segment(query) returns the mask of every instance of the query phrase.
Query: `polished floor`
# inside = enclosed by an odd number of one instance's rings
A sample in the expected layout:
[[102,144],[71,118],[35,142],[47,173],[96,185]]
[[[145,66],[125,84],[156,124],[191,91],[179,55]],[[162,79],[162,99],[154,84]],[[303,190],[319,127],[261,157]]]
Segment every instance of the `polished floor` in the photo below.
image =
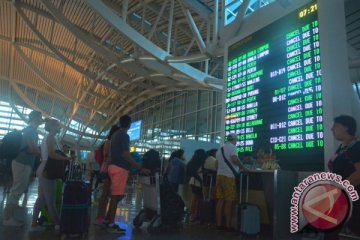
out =
[[[112,233],[93,224],[90,227],[89,232],[85,238],[90,240],[95,239],[105,239],[103,240],[114,239],[122,240],[131,239],[155,239],[167,239],[178,240],[193,239],[191,240],[202,239],[214,240],[221,239],[239,239],[244,238],[238,234],[215,230],[214,227],[197,223],[185,223],[186,219],[180,228],[174,229],[161,228],[160,232],[149,234],[146,229],[148,223],[144,223],[141,228],[134,228],[132,224],[133,219],[142,207],[142,190],[136,183],[128,184],[127,191],[127,195],[118,206],[116,218],[118,224],[122,227],[127,229],[125,234]],[[23,196],[20,202],[24,208],[23,212],[19,210],[16,218],[25,222],[25,224],[22,228],[0,226],[0,240],[43,240],[58,239],[62,238],[51,227],[42,232],[29,232],[30,225],[34,203],[37,197],[37,179],[34,179],[29,186],[28,194]],[[6,194],[1,188],[0,195],[0,219],[2,219],[3,212],[3,208],[6,202]],[[97,204],[97,192],[93,193],[92,216],[93,221],[95,217]],[[272,239],[265,236],[259,236],[258,238],[254,237],[248,237],[245,239]],[[189,199],[187,193],[183,194],[185,200]],[[188,201],[185,201],[188,206]],[[99,190],[101,191],[101,185]]]
[[[161,231],[151,234],[146,230],[147,224],[145,222],[141,228],[134,228],[132,224],[133,219],[142,207],[143,203],[143,191],[140,185],[136,181],[127,185],[126,196],[119,205],[117,210],[116,221],[122,228],[126,228],[126,234],[112,233],[91,223],[89,231],[84,238],[89,240],[98,239],[108,240],[112,239],[123,240],[131,239],[138,240],[145,240],[149,239],[160,240],[164,239],[179,240],[194,240],[201,239],[212,240],[225,239],[229,240],[248,239],[272,239],[271,229],[262,229],[262,233],[258,236],[245,236],[233,233],[215,230],[213,226],[206,225],[202,225],[198,223],[188,223],[187,216],[179,229],[160,228]],[[24,226],[20,228],[0,226],[0,240],[41,240],[64,239],[64,236],[61,236],[50,227],[42,232],[29,232],[30,225],[34,203],[37,197],[37,179],[34,179],[29,186],[28,194],[24,195],[20,201],[24,207],[22,211],[18,211],[16,218],[25,222]],[[99,191],[95,191],[92,197],[92,221],[94,221],[96,212],[98,192],[101,192],[101,184]],[[3,212],[3,208],[6,202],[6,191],[0,190],[0,219],[2,219]],[[189,191],[186,189],[182,189],[181,192],[187,206],[189,205]],[[301,236],[292,239],[323,239],[320,237],[307,237]],[[349,238],[340,238],[344,240]]]

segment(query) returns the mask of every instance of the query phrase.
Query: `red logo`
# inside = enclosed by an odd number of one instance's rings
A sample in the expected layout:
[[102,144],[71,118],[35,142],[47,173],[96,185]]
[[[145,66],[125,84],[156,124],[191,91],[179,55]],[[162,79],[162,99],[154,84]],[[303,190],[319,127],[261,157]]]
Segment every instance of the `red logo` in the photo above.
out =
[[305,218],[309,224],[316,228],[325,230],[334,228],[338,226],[344,222],[349,214],[350,205],[348,196],[343,189],[340,188],[335,185],[322,183],[324,184],[319,184],[312,187],[307,191],[303,198],[302,205],[302,211]]

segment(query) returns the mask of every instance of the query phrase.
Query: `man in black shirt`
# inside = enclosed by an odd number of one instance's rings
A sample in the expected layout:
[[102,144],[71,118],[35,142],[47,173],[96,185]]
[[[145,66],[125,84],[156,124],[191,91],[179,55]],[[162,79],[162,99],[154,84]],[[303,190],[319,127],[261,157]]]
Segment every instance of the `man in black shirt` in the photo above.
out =
[[119,121],[120,129],[115,132],[111,138],[110,155],[110,163],[108,168],[108,172],[111,180],[111,190],[112,194],[106,219],[107,224],[113,232],[118,233],[124,233],[125,230],[120,228],[119,226],[115,224],[115,215],[117,207],[118,202],[121,201],[124,196],[125,189],[130,169],[133,168],[139,169],[140,172],[146,175],[150,174],[150,170],[142,168],[139,164],[134,161],[130,154],[130,140],[129,136],[127,132],[130,127],[131,121],[131,117],[127,115],[123,115]]

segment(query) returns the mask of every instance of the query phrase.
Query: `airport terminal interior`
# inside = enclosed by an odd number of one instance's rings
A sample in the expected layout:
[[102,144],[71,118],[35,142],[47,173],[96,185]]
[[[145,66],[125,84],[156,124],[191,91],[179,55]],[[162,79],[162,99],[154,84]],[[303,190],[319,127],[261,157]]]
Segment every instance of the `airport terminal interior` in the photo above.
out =
[[[34,110],[45,118],[55,119],[60,123],[56,141],[66,150],[65,155],[75,161],[66,170],[77,169],[76,181],[91,181],[91,196],[87,206],[86,231],[82,234],[63,234],[40,215],[38,224],[46,227],[41,231],[32,231],[32,217],[38,193],[39,180],[35,173],[42,159],[32,166],[33,172],[14,212],[14,221],[21,222],[21,226],[10,226],[4,223],[5,208],[12,185],[12,162],[4,157],[4,147],[0,147],[0,222],[0,240],[75,239],[220,239],[360,239],[346,224],[352,219],[351,212],[355,203],[351,190],[339,182],[327,184],[342,189],[347,207],[342,219],[329,220],[331,213],[313,206],[307,205],[305,201],[315,187],[304,187],[297,196],[297,187],[301,188],[305,179],[316,178],[320,172],[331,171],[334,152],[339,153],[339,139],[334,137],[334,118],[345,114],[360,123],[360,0],[0,0],[0,144],[5,145],[5,136],[12,131],[25,129],[32,119]],[[172,166],[169,160],[181,148],[185,167],[196,155],[196,150],[203,149],[209,158],[212,149],[219,149],[227,141],[233,140],[241,169],[246,169],[247,185],[240,192],[236,191],[236,198],[256,210],[250,221],[234,206],[233,228],[222,229],[215,222],[218,189],[217,183],[202,186],[200,204],[209,200],[212,204],[212,219],[206,221],[192,215],[195,195],[187,177],[180,184],[177,194],[184,204],[179,222],[169,225],[164,214],[163,189]],[[110,130],[125,115],[131,116],[131,124],[128,131],[131,155],[140,167],[145,159],[145,153],[152,149],[159,153],[160,166],[154,177],[144,176],[134,169],[130,169],[124,197],[117,205],[115,223],[125,231],[113,233],[105,225],[98,226],[96,217],[100,197],[105,184],[96,173],[102,169],[95,154],[112,134]],[[325,224],[321,221],[330,221],[339,231],[336,238],[327,238]],[[148,211],[150,203],[152,216],[140,226],[135,223],[142,210]],[[39,147],[49,132],[42,123],[37,129]],[[64,185],[58,184],[60,202],[58,207],[60,212]],[[248,230],[243,221],[248,221],[259,230]],[[355,145],[359,131],[351,135]],[[219,150],[215,158],[224,159]],[[333,198],[327,210],[333,209]],[[352,141],[342,152],[353,146]],[[199,169],[204,172],[204,163]]]

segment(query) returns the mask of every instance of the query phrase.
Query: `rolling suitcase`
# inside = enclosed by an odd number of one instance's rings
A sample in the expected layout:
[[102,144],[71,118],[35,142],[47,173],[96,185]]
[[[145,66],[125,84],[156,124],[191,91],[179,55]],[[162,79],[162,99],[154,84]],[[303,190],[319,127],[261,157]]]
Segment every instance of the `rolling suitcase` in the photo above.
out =
[[[239,203],[237,206],[237,227],[240,232],[249,235],[256,235],[260,233],[260,227],[261,223],[260,218],[260,211],[259,207],[253,204],[248,203],[249,182],[249,178],[248,174],[241,173],[240,178],[240,194]],[[246,189],[245,191],[246,195],[246,199],[244,203],[242,201],[243,175],[246,175]]]
[[72,171],[73,167],[70,166],[69,176],[64,185],[63,199],[62,204],[61,210],[60,227],[60,233],[67,235],[75,235],[84,236],[88,232],[90,221],[91,190],[90,182],[79,179],[77,175],[75,181],[73,178]]
[[[215,218],[215,209],[216,207],[215,202],[212,198],[211,200],[212,183],[213,179],[212,175],[208,175],[204,177],[209,177],[210,179],[209,192],[208,197],[207,199],[203,190],[203,198],[199,203],[199,217],[200,223],[210,223],[214,222]],[[203,189],[204,191],[204,186]]]

